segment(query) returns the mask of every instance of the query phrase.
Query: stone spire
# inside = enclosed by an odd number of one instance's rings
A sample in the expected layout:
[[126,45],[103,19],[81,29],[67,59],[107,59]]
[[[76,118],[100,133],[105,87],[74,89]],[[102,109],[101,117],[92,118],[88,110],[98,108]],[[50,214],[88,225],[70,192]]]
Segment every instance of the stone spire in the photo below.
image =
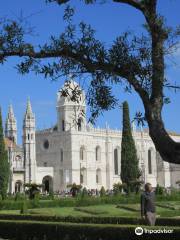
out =
[[10,104],[7,117],[6,119],[5,128],[5,136],[14,142],[17,143],[17,124],[13,109],[12,105]]
[[27,119],[31,118],[34,118],[34,115],[32,111],[32,106],[31,105],[30,98],[28,98],[27,102],[26,113],[25,114],[25,118],[29,118]]
[[6,118],[10,119],[15,120],[15,118],[13,108],[11,103],[9,106],[8,117]]

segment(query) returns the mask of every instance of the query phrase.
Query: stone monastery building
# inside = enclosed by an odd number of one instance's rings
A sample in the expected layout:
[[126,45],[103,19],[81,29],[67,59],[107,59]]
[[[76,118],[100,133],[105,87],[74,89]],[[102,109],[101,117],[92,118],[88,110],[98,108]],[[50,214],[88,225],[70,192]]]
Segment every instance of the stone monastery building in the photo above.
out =
[[[22,146],[17,145],[17,126],[15,117],[12,106],[10,106],[5,126],[5,138],[9,159],[11,171],[9,190],[12,193],[24,191],[24,183],[35,183],[44,185],[43,191],[61,191],[66,189],[68,184],[74,183],[80,184],[89,189],[99,189],[103,186],[107,189],[112,189],[114,183],[120,182],[121,160],[121,146],[122,130],[112,130],[107,127],[104,129],[95,128],[86,122],[86,115],[79,117],[82,111],[86,114],[85,93],[81,91],[81,99],[79,103],[71,101],[69,97],[63,97],[60,90],[57,94],[57,122],[55,127],[38,131],[36,131],[35,116],[32,110],[30,100],[28,100],[23,123],[23,141]],[[134,125],[132,129],[139,160],[139,165],[142,170],[142,181],[149,182],[155,187],[158,182],[161,186],[168,187],[177,187],[176,181],[180,179],[180,166],[164,162],[156,151],[153,143],[149,135],[147,130],[136,130]],[[180,135],[173,133],[170,135],[175,141],[180,141]],[[76,86],[80,89],[77,83],[71,80],[70,85],[73,90]],[[69,91],[65,83],[63,90]]]

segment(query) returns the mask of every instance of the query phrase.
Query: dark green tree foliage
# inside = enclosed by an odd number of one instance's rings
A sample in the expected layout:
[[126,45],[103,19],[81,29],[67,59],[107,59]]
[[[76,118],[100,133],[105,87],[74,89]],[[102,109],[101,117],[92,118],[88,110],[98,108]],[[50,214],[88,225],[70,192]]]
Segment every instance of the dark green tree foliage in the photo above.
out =
[[133,188],[133,186],[131,183],[132,183],[137,180],[140,176],[140,171],[138,165],[138,161],[136,149],[134,140],[132,135],[130,123],[129,111],[129,107],[127,102],[125,101],[123,104],[123,131],[122,135],[121,152],[121,178],[122,182],[127,184],[127,189],[131,191],[135,190],[131,188]]
[[0,194],[2,197],[2,199],[5,199],[7,192],[8,187],[9,173],[10,169],[9,168],[8,157],[7,152],[5,148],[4,136],[3,131],[2,117],[1,112],[1,108],[0,110]]

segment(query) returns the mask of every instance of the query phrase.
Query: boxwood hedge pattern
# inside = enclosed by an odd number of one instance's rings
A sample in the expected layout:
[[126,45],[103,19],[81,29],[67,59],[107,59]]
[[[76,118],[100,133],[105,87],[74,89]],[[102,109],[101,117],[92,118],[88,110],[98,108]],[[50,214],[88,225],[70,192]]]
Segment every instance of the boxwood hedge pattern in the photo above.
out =
[[[10,220],[14,221],[19,220],[37,221],[52,222],[62,222],[79,223],[108,224],[123,224],[140,225],[144,224],[144,222],[141,218],[123,217],[111,217],[89,216],[91,217],[85,216],[78,217],[68,216],[55,216],[35,215],[18,215],[0,214],[0,220]],[[180,218],[157,218],[156,221],[156,225],[159,226],[180,226]]]
[[[124,240],[137,239],[137,236],[135,234],[135,226],[131,225],[110,225],[92,224],[62,223],[52,222],[46,223],[48,222],[24,221],[16,221],[16,222],[8,220],[0,220],[0,237],[11,239],[20,240],[72,240],[115,240],[119,239],[119,240],[123,239]],[[138,236],[138,239],[159,239],[163,240],[164,239],[169,240],[169,239],[173,240],[178,239],[178,236],[180,236],[180,228],[176,227],[173,233],[165,234],[149,234]],[[145,227],[152,229],[157,229],[157,227]],[[159,227],[159,229],[163,229],[163,227]]]

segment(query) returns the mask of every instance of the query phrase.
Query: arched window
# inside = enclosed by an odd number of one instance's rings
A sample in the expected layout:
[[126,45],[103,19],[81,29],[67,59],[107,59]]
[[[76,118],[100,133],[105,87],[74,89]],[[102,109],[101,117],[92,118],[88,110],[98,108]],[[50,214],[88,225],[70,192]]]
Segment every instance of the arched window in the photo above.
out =
[[118,148],[114,149],[114,174],[117,175],[118,175],[118,149],[116,149]]
[[46,140],[44,140],[43,146],[45,150],[46,148],[46,151],[49,147],[49,142],[46,138]]
[[19,155],[17,155],[14,160],[15,160],[14,167],[17,168],[22,168],[23,166],[22,157]]
[[96,171],[96,182],[97,184],[101,184],[101,171],[102,170],[98,169]]
[[63,162],[64,154],[63,155],[63,150],[61,148],[60,155],[60,161]]
[[80,149],[80,159],[81,161],[85,160],[85,147],[83,145]]
[[148,152],[148,173],[151,174],[152,174],[152,149],[149,149]]
[[62,131],[65,131],[65,122],[66,121],[62,120]]
[[21,181],[19,179],[17,182],[16,180],[15,187],[15,193],[20,192],[22,192],[23,188],[22,190],[23,185]]
[[78,131],[82,131],[82,118],[79,118],[77,123],[78,129]]
[[97,146],[95,150],[95,156],[96,154],[95,158],[96,156],[96,161],[100,161],[101,159],[101,150],[99,146]]

